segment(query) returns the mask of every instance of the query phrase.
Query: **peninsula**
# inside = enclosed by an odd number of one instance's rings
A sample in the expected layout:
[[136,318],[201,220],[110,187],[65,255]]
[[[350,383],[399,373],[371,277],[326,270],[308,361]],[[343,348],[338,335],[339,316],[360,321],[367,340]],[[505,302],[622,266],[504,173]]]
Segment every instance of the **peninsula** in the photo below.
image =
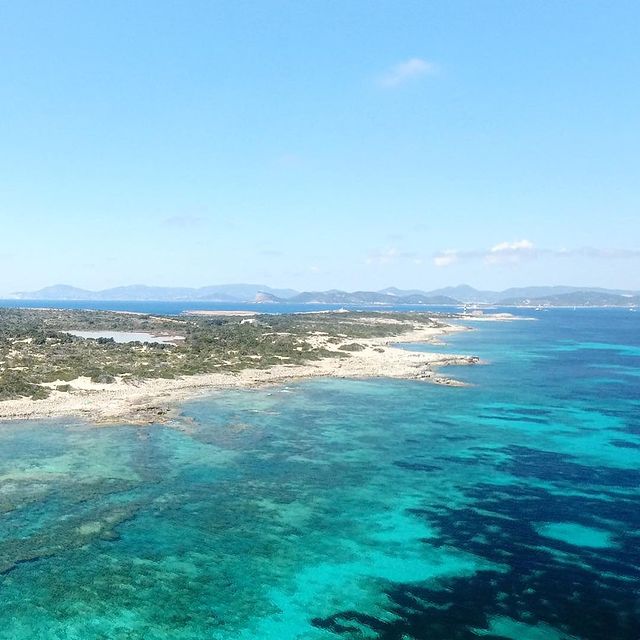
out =
[[97,422],[121,421],[147,423],[171,418],[174,403],[212,390],[284,382],[319,376],[349,378],[386,377],[423,380],[443,384],[461,384],[437,372],[440,365],[477,363],[476,357],[403,350],[393,345],[398,342],[433,342],[448,333],[464,330],[462,326],[450,322],[460,317],[453,314],[375,312],[338,312],[247,316],[223,315],[159,316],[104,311],[0,308],[0,420],[77,416]]

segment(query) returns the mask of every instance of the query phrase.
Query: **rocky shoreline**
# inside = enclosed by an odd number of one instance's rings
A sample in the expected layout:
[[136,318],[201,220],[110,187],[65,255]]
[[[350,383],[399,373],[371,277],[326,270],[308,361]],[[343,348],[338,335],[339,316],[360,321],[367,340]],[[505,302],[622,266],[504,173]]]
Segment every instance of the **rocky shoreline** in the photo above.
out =
[[[467,365],[479,363],[476,356],[407,351],[394,345],[399,341],[432,343],[442,336],[467,329],[458,325],[444,325],[439,327],[425,326],[399,337],[389,338],[369,338],[359,340],[361,350],[349,352],[346,357],[335,358],[329,357],[299,365],[280,364],[264,369],[247,369],[237,372],[224,372],[192,375],[174,379],[149,379],[135,383],[118,379],[112,384],[93,383],[87,378],[79,378],[69,383],[70,389],[64,392],[54,390],[48,398],[37,400],[22,398],[0,402],[0,421],[29,420],[52,418],[74,417],[98,424],[124,423],[145,424],[169,421],[179,413],[178,403],[220,390],[278,384],[319,377],[364,379],[381,377],[416,380],[452,386],[463,386],[461,382],[441,374],[438,368],[450,365]],[[347,343],[329,343],[324,336],[316,336],[316,347],[336,352]]]

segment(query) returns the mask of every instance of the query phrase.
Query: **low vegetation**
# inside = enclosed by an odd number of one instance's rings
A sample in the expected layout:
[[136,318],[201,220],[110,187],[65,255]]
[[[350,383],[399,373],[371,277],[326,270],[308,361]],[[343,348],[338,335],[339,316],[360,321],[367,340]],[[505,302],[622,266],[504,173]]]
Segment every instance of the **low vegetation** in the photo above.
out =
[[[350,357],[347,352],[363,349],[358,340],[374,337],[395,337],[411,330],[418,323],[439,324],[431,315],[412,313],[328,313],[257,316],[249,321],[239,317],[195,316],[170,317],[78,310],[0,309],[0,400],[26,396],[36,399],[46,397],[52,388],[70,392],[69,381],[85,376],[98,383],[111,384],[118,378],[132,381],[147,378],[170,378],[193,374],[269,367],[275,364],[295,365],[325,357]],[[184,336],[174,344],[130,342],[122,344],[106,338],[87,339],[71,335],[66,331],[102,331],[149,332],[157,336]],[[330,350],[318,346],[318,335],[339,348]]]

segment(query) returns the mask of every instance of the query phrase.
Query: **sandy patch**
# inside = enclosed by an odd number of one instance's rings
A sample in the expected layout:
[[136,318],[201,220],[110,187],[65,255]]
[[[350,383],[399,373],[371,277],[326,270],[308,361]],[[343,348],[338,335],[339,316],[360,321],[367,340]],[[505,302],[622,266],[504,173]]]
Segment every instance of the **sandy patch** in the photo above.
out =
[[355,378],[373,378],[380,377],[421,380],[442,384],[455,385],[462,384],[438,373],[437,368],[447,365],[473,364],[479,360],[472,356],[416,352],[399,349],[393,345],[399,342],[433,342],[444,335],[465,330],[462,326],[450,325],[439,327],[417,325],[412,332],[388,338],[346,339],[336,344],[328,342],[329,336],[314,335],[311,340],[315,346],[335,351],[345,344],[357,343],[363,347],[361,351],[341,351],[343,357],[329,357],[300,365],[278,364],[266,369],[246,369],[236,373],[226,372],[201,374],[173,379],[149,379],[135,382],[117,377],[113,384],[98,384],[85,377],[65,383],[49,383],[50,388],[58,384],[69,384],[70,391],[53,390],[48,398],[41,400],[22,398],[0,402],[0,420],[31,419],[72,416],[79,417],[98,423],[126,422],[146,424],[166,420],[176,414],[175,403],[196,397],[215,390],[251,387],[268,384],[277,384],[314,377]]

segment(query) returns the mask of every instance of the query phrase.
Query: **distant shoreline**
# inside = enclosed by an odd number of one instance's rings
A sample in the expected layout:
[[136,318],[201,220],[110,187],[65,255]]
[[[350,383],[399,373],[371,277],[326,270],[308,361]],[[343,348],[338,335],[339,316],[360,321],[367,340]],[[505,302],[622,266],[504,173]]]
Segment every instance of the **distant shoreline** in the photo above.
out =
[[592,310],[640,310],[640,303],[618,304],[554,304],[533,302],[526,304],[515,304],[480,302],[423,303],[385,302],[292,302],[285,301],[275,302],[225,302],[190,300],[136,300],[120,299],[116,300],[36,299],[0,298],[0,308],[21,308],[51,310],[56,309],[78,309],[110,311],[143,315],[252,315],[270,313],[317,313],[319,309],[330,311],[336,311],[343,308],[349,311],[382,311],[405,310],[425,311],[434,310],[442,311],[451,310],[477,309],[491,312],[496,309],[519,310],[564,310],[569,309]]
[[[71,390],[64,392],[53,390],[48,398],[36,400],[24,397],[0,402],[0,421],[32,420],[69,417],[78,418],[97,424],[127,423],[132,424],[148,424],[169,421],[179,413],[178,403],[221,390],[248,388],[325,377],[350,379],[385,378],[416,380],[453,386],[463,386],[460,382],[442,375],[436,369],[449,365],[466,365],[480,362],[476,356],[407,351],[394,346],[398,341],[432,343],[441,337],[469,329],[458,325],[448,324],[440,327],[423,326],[399,337],[370,338],[358,340],[365,348],[348,354],[345,358],[326,357],[314,362],[296,365],[277,364],[267,369],[246,369],[235,373],[227,372],[199,374],[173,379],[149,379],[136,383],[119,380],[111,384],[92,383],[88,378],[80,378],[70,382]],[[318,346],[337,351],[343,344],[324,344],[322,338],[318,336]]]

